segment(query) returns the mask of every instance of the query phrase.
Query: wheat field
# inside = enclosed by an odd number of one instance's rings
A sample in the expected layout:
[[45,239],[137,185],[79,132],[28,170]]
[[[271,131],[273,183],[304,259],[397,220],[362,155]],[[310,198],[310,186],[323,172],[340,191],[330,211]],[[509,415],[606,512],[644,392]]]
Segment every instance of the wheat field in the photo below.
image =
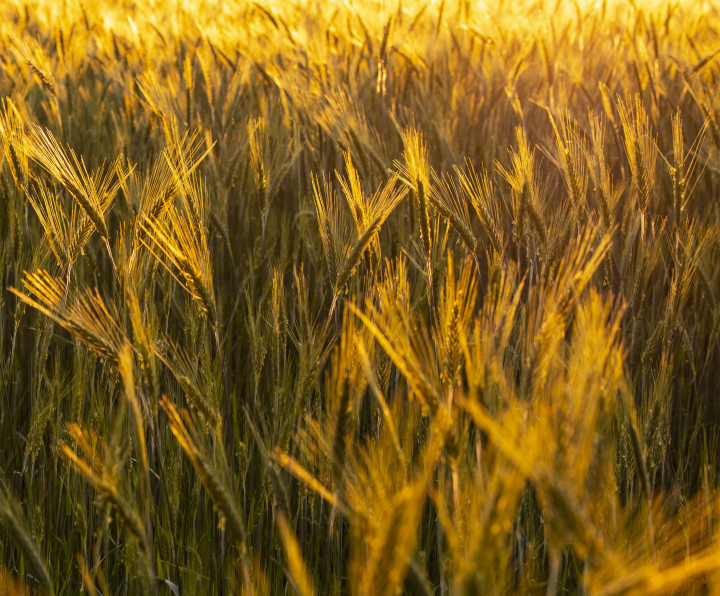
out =
[[0,14],[0,595],[351,595],[355,596],[720,594],[720,8],[711,1],[258,0],[3,0]]

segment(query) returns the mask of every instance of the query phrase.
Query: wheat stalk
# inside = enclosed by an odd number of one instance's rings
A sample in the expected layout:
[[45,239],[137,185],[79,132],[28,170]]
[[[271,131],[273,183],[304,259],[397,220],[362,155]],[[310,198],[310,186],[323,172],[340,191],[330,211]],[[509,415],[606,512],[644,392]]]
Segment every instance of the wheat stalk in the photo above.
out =
[[[30,533],[27,529],[21,509],[16,503],[10,501],[0,489],[0,517],[3,521],[8,532],[14,542],[28,560],[44,593],[51,596],[55,593],[53,584],[44,559],[39,550],[38,546]],[[4,577],[0,576],[0,589],[4,588]]]

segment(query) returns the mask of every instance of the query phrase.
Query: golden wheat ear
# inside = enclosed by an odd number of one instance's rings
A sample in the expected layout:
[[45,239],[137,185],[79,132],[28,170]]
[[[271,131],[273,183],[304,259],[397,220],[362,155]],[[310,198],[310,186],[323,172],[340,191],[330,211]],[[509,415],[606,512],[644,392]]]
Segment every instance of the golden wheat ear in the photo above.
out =
[[365,199],[361,189],[360,177],[354,166],[350,152],[344,152],[344,161],[347,174],[347,178],[341,175],[336,170],[336,175],[339,181],[357,228],[359,230],[367,223],[368,213]]
[[471,162],[467,159],[464,170],[454,165],[454,170],[458,178],[459,183],[465,197],[473,207],[488,238],[493,248],[497,254],[503,254],[505,244],[503,224],[499,208],[499,202],[496,197],[492,181],[484,169],[479,177]]
[[263,116],[249,121],[247,130],[249,142],[251,167],[261,209],[261,223],[264,237],[266,225],[272,202],[279,187],[296,158],[296,154],[289,155],[292,148],[292,138],[290,144],[285,140],[279,140],[272,150],[270,146],[270,138],[277,136],[272,128],[272,121],[268,122]]
[[93,231],[93,223],[74,202],[71,208],[69,217],[58,195],[54,190],[49,188],[41,181],[36,181],[30,189],[25,189],[25,193],[43,227],[46,238],[60,269],[67,273],[80,256]]
[[[359,175],[353,164],[352,158],[350,152],[345,152],[344,155],[347,177],[341,176],[336,170],[336,175],[339,181],[354,220],[358,235],[360,236],[369,223],[371,215],[369,209],[368,200],[362,192]],[[379,240],[376,236],[371,242],[371,248],[372,266],[373,270],[377,270],[381,257],[381,252]]]
[[[72,149],[66,152],[48,129],[31,124],[26,146],[27,152],[38,164],[63,185],[73,197],[105,241],[109,241],[109,233],[105,219],[114,199],[124,180],[131,173],[131,169],[126,170],[122,167],[120,156],[106,169],[103,165],[93,173],[89,172],[83,160],[78,158]],[[113,181],[117,173],[117,179]]]
[[201,145],[197,141],[197,133],[180,136],[178,131],[169,133],[168,145],[154,162],[147,176],[135,176],[130,180],[130,184],[123,184],[123,189],[136,212],[133,229],[132,254],[129,267],[133,268],[139,260],[140,248],[150,240],[146,228],[152,222],[162,226],[166,221],[168,212],[174,205],[174,200],[177,194],[181,195],[185,210],[192,219],[194,230],[206,226],[207,196],[202,179],[196,176],[197,168],[210,151],[201,152]]
[[[506,181],[510,186],[513,192],[513,200],[510,204],[516,232],[516,241],[520,254],[524,254],[519,247],[528,242],[528,232],[534,230],[542,245],[547,245],[548,239],[547,225],[538,199],[539,193],[537,175],[535,165],[535,150],[530,148],[525,129],[521,127],[516,127],[517,149],[510,148],[509,152],[511,164],[510,169],[505,169],[500,163],[496,162],[497,171]],[[530,227],[525,227],[527,221]]]
[[606,163],[605,150],[605,122],[600,116],[596,116],[591,109],[588,115],[590,123],[590,144],[583,144],[587,166],[587,170],[594,188],[596,208],[599,212],[599,216],[605,232],[609,231],[615,223],[617,202],[619,196],[611,175],[610,166]]
[[328,268],[331,283],[335,288],[338,277],[338,270],[343,258],[348,232],[338,203],[337,196],[329,182],[323,174],[322,180],[315,176],[312,181],[313,187],[313,197],[316,209],[320,234]]
[[468,252],[476,259],[477,241],[471,226],[467,204],[464,197],[461,193],[454,178],[448,174],[441,176],[431,169],[432,184],[429,188],[428,199],[438,213],[446,219],[462,240]]
[[165,338],[164,343],[166,350],[160,350],[155,347],[154,353],[168,368],[180,385],[188,401],[197,411],[204,421],[214,429],[219,429],[220,415],[206,397],[206,388],[197,374],[197,365],[193,363],[185,350],[169,338]]
[[55,193],[48,189],[44,183],[40,182],[35,186],[36,191],[28,191],[26,194],[30,203],[39,219],[45,233],[45,237],[56,259],[58,265],[61,270],[67,270],[69,263],[67,248],[71,243],[71,235],[68,230],[68,219],[60,201]]
[[177,190],[190,217],[196,229],[207,226],[208,199],[204,180],[200,175],[199,166],[212,151],[215,143],[208,141],[205,151],[202,150],[203,144],[197,131],[192,133],[186,132],[181,138],[178,131],[174,129],[168,139],[168,145],[164,153],[165,161],[172,174],[172,184],[167,185],[169,191]]
[[217,336],[218,326],[218,315],[213,282],[212,267],[206,236],[203,230],[194,227],[190,216],[181,212],[176,206],[169,209],[166,221],[147,220],[143,225],[144,235],[142,240],[150,251],[170,273],[183,288],[195,299],[201,310],[206,315]]
[[393,496],[385,521],[385,526],[379,536],[369,544],[369,560],[365,561],[366,571],[361,576],[361,584],[356,587],[357,593],[368,595],[385,593],[390,594],[398,593],[408,571],[410,563],[409,556],[413,550],[417,534],[417,528],[426,494],[425,479],[419,479]]
[[465,336],[473,314],[477,297],[477,283],[474,267],[467,260],[461,270],[460,278],[456,280],[452,252],[448,252],[448,270],[446,278],[445,291],[442,296],[439,311],[439,323],[438,338],[439,358],[442,363],[441,378],[446,386],[452,388],[458,381],[461,371],[461,341]]
[[[431,414],[435,413],[442,402],[442,389],[436,356],[432,347],[431,336],[424,322],[411,313],[409,303],[402,284],[403,280],[397,280],[389,274],[379,289],[379,297],[377,305],[367,298],[364,311],[352,302],[347,303],[348,309],[357,316],[367,330],[375,339],[408,382],[412,393]],[[404,267],[400,266],[399,272],[404,275]]]
[[556,149],[554,157],[559,166],[573,209],[576,222],[578,226],[585,220],[586,200],[586,195],[588,179],[584,157],[585,144],[578,131],[577,126],[571,119],[568,111],[560,115],[560,128],[556,124],[553,116],[548,108],[548,114],[555,136]]
[[28,162],[28,156],[26,150],[26,133],[23,118],[14,102],[9,97],[2,100],[0,115],[0,138],[2,142],[3,151],[17,189],[24,193],[29,175]]
[[638,207],[643,222],[641,234],[644,238],[645,217],[653,196],[656,173],[657,158],[659,150],[652,134],[649,119],[639,95],[635,97],[634,105],[620,100],[618,102],[618,109],[624,134],[625,149],[632,176],[633,186]]
[[387,179],[387,169],[383,142],[375,129],[368,123],[362,106],[342,88],[338,88],[328,95],[322,105],[316,108],[314,116],[321,127],[338,145],[344,151],[353,151],[355,156],[359,159],[362,177],[370,176],[371,166],[375,167],[382,178]]
[[37,40],[32,38],[22,39],[11,39],[14,52],[19,61],[27,65],[39,82],[39,84],[49,92],[53,98],[57,98],[57,84],[53,74],[51,65],[45,53]]
[[[354,170],[351,170],[351,181],[340,180],[351,208],[355,210],[354,216],[357,224],[357,238],[351,245],[346,242],[347,233],[335,192],[323,176],[322,185],[317,177],[313,179],[313,193],[323,247],[326,257],[334,294],[331,315],[335,308],[338,296],[356,269],[369,246],[377,241],[377,236],[383,224],[407,192],[407,188],[398,189],[396,184],[398,178],[394,177],[383,185],[370,197],[365,199],[358,188],[354,191],[353,186],[359,182],[352,182]],[[375,253],[379,257],[379,242]]]
[[401,130],[404,148],[403,153],[403,161],[394,160],[396,175],[408,188],[412,189],[414,197],[418,204],[421,237],[425,258],[429,268],[431,259],[432,232],[430,208],[428,204],[428,193],[430,181],[429,155],[424,135],[418,127],[412,125]]
[[69,292],[65,282],[50,275],[47,271],[40,270],[32,273],[25,272],[23,282],[28,294],[11,287],[9,289],[25,303],[35,308],[59,324],[103,358],[113,363],[117,363],[121,348],[124,342],[124,335],[113,316],[98,292],[88,289],[80,293]]
[[326,393],[328,421],[331,429],[327,437],[332,474],[336,490],[341,490],[345,470],[355,431],[353,424],[357,404],[364,393],[367,383],[365,377],[359,372],[357,342],[371,343],[371,337],[362,338],[364,329],[358,329],[355,317],[345,310],[340,342],[331,355],[331,373],[328,379]]
[[384,222],[407,193],[407,188],[396,188],[397,178],[393,177],[378,189],[373,196],[369,198],[367,203],[368,213],[368,221],[362,230],[354,244],[347,249],[345,259],[339,268],[335,288],[336,294],[339,294],[370,244],[377,236]]

